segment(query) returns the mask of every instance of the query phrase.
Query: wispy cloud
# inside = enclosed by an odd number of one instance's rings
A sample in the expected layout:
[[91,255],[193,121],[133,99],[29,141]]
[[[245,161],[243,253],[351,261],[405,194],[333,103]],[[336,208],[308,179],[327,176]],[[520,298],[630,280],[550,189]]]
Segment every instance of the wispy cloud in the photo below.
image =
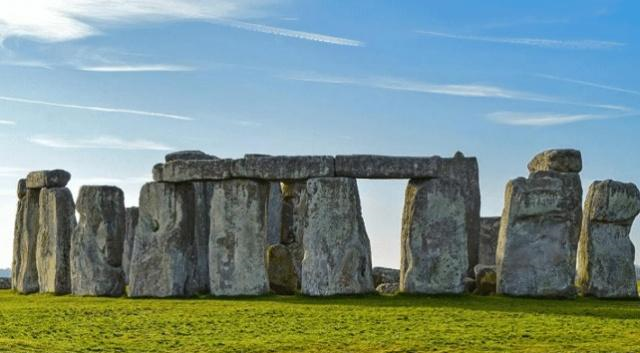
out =
[[321,34],[294,30],[246,22],[239,20],[244,18],[255,17],[268,6],[273,4],[274,0],[48,0],[46,1],[0,1],[0,41],[10,37],[27,37],[46,42],[55,42],[73,40],[101,34],[101,28],[106,25],[185,20],[208,21],[240,29],[336,45],[361,46],[362,42],[355,40]]
[[194,118],[186,116],[156,112],[137,110],[122,108],[103,107],[72,104],[53,102],[5,96],[0,96],[0,101],[6,101],[26,104],[48,106],[62,108],[82,110],[109,113],[116,113],[134,115],[162,118],[186,121],[194,120]]
[[610,49],[626,45],[625,43],[612,41],[593,40],[589,39],[583,40],[563,40],[555,39],[533,38],[503,37],[478,36],[472,35],[462,35],[449,33],[419,30],[415,32],[425,35],[458,40],[476,41],[496,43],[531,46],[543,48],[564,49],[591,50],[606,49]]
[[15,121],[7,120],[0,120],[0,125],[16,125],[16,122]]
[[54,136],[41,135],[28,138],[28,141],[40,145],[53,148],[72,149],[105,149],[128,150],[150,150],[161,151],[174,150],[173,147],[160,143],[141,139],[135,140],[125,140],[117,137],[107,136],[102,136],[90,139],[73,139],[56,137]]
[[476,98],[490,98],[527,101],[568,105],[626,112],[632,111],[628,107],[606,104],[586,103],[570,101],[538,94],[509,89],[493,85],[475,84],[439,84],[398,78],[378,77],[367,77],[363,78],[347,77],[300,72],[295,72],[277,75],[276,77],[287,80],[327,84],[348,85],[408,92]]
[[27,168],[17,167],[0,167],[0,177],[8,177],[12,178],[21,177],[25,176],[27,172]]
[[111,178],[105,177],[74,177],[73,182],[78,185],[114,185],[135,184],[139,184],[144,183],[149,181],[149,176],[141,176],[139,177]]
[[84,66],[78,67],[78,70],[84,71],[95,72],[104,72],[108,73],[123,72],[127,73],[130,72],[184,72],[193,71],[197,70],[194,67],[178,65],[160,64],[154,64],[152,65],[120,65],[88,66]]
[[560,77],[552,75],[542,74],[535,74],[536,77],[538,77],[556,81],[571,83],[612,91],[630,94],[640,96],[640,91],[633,90],[621,88],[613,86],[596,83],[568,78]]
[[487,114],[487,118],[492,121],[501,124],[521,126],[548,126],[568,124],[573,123],[592,120],[603,120],[634,116],[631,114],[606,115],[602,114],[568,114],[546,113],[529,113],[504,111],[502,112],[495,112]]

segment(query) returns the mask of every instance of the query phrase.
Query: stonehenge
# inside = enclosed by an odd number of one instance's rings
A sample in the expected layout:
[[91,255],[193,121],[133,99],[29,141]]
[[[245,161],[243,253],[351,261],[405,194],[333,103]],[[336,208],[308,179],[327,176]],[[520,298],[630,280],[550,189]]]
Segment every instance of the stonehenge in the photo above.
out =
[[[125,208],[124,192],[114,186],[82,186],[76,204],[66,186],[72,175],[64,170],[34,171],[18,182],[11,284],[13,291],[25,294],[40,292],[86,296],[128,297],[252,296],[265,294],[323,296],[377,293],[387,295],[399,292],[428,295],[473,293],[533,297],[571,298],[578,294],[603,298],[635,298],[634,248],[629,238],[630,227],[640,211],[640,191],[633,185],[608,180],[592,184],[582,210],[581,155],[578,150],[550,150],[537,154],[528,164],[529,176],[510,180],[505,190],[505,202],[502,217],[480,218],[479,162],[458,152],[452,158],[363,155],[311,156],[279,156],[248,154],[236,159],[217,157],[198,150],[172,152],[152,168],[152,180],[142,186],[137,207]],[[372,268],[371,248],[361,209],[357,179],[408,179],[401,228],[400,269]]]
[[629,237],[630,231],[633,221],[640,212],[640,192],[634,184],[627,184],[610,180],[594,182],[590,187],[585,203],[583,220],[578,249],[578,261],[576,285],[583,295],[605,298],[638,298],[634,261],[636,251]]

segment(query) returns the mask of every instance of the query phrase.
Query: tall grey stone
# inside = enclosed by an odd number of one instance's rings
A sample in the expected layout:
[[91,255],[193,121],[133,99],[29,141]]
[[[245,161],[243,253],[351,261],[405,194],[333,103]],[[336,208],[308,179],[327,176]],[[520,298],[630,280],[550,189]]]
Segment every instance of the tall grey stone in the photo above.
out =
[[496,260],[496,251],[500,227],[501,221],[501,217],[483,217],[481,220],[481,225],[478,246],[478,264],[487,265],[491,266],[495,265]]
[[518,178],[510,181],[507,185],[505,195],[505,207],[502,217],[497,250],[496,251],[497,293],[516,296],[553,297],[575,297],[574,281],[576,264],[576,256],[582,213],[581,203],[582,197],[582,189],[579,175],[575,173],[566,173],[551,171],[535,171],[527,178]]
[[304,230],[304,258],[302,262],[302,294],[313,296],[322,296],[369,293],[374,291],[371,263],[371,255],[370,244],[363,221],[357,183],[354,178],[314,178],[307,181],[307,215]]
[[153,183],[144,184],[140,193],[139,210],[139,219],[136,231],[129,276],[129,297],[176,297],[193,295],[196,291],[194,253],[194,192],[192,184]]
[[77,202],[77,209],[80,216],[79,224],[73,233],[71,249],[71,290],[74,295],[93,296],[120,296],[124,294],[125,287],[124,272],[122,268],[123,251],[126,226],[126,215],[124,203],[124,193],[119,188],[111,186],[83,186],[80,190]]
[[578,263],[576,284],[583,295],[593,296],[603,298],[638,298],[634,263],[635,255],[635,249],[629,237],[631,227],[635,218],[640,212],[640,192],[634,184],[607,180],[594,182],[589,189],[584,208],[582,228],[578,250]]
[[298,275],[299,284],[300,284],[302,271],[301,268],[304,255],[303,239],[304,235],[304,227],[307,215],[307,183],[298,181],[296,182],[282,182],[282,189],[281,224],[281,233],[280,242],[288,248],[293,260],[295,270]]
[[22,264],[22,251],[21,247],[22,241],[25,212],[26,195],[27,191],[26,186],[26,179],[20,179],[18,183],[17,192],[18,200],[14,225],[13,255],[12,261],[11,282],[11,288],[16,289],[18,278]]
[[42,188],[39,197],[39,228],[36,254],[37,258],[36,262],[38,273],[39,291],[43,293],[66,294],[70,293],[70,257],[71,235],[76,226],[75,207],[72,194],[68,188],[62,187],[58,188]]
[[291,295],[295,294],[298,288],[298,277],[293,264],[293,260],[287,247],[281,244],[276,244],[274,245],[270,245],[267,250],[267,269],[270,288],[274,293],[282,295]]
[[125,284],[129,284],[129,275],[131,259],[135,238],[135,229],[136,229],[139,217],[139,211],[138,207],[131,207],[125,209],[125,232],[123,250],[122,263],[122,267],[124,274]]
[[194,194],[194,251],[195,277],[194,279],[197,293],[210,293],[209,262],[209,243],[211,228],[211,203],[213,195],[215,182],[193,182]]
[[407,293],[434,294],[461,294],[465,291],[464,281],[468,268],[466,215],[465,198],[462,190],[457,182],[446,179],[428,179],[410,180],[406,192],[402,226],[401,251],[400,291]]
[[13,285],[14,290],[23,294],[38,292],[39,288],[38,277],[38,273],[36,261],[37,257],[37,243],[39,228],[39,201],[40,189],[27,189],[22,201],[22,215],[17,215],[22,218],[20,229],[16,230],[20,232],[18,248],[15,252],[19,253],[19,261],[16,265],[15,283]]
[[281,219],[283,203],[283,200],[280,182],[270,182],[270,190],[267,209],[267,245],[274,245],[280,243],[281,235]]
[[211,212],[211,228],[209,246],[210,293],[217,296],[229,296],[260,295],[269,292],[269,287],[265,261],[267,228],[266,223],[266,211],[269,192],[269,183],[245,179],[231,179],[214,184]]

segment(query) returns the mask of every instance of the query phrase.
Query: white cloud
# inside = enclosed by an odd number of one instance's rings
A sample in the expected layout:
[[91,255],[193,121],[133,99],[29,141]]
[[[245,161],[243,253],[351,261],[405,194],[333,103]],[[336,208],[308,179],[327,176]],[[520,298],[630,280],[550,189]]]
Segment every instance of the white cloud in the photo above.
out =
[[585,121],[594,120],[601,120],[619,118],[629,116],[633,114],[615,115],[589,114],[568,114],[546,113],[528,113],[504,111],[505,112],[494,112],[486,115],[488,119],[497,123],[509,125],[526,126],[547,126],[560,125]]
[[63,108],[110,113],[117,113],[153,117],[187,121],[195,120],[191,117],[157,112],[145,111],[122,108],[101,107],[95,106],[90,106],[74,104],[61,103],[13,97],[5,96],[0,96],[0,101],[6,101],[27,104],[49,106]]
[[148,182],[150,177],[142,176],[140,177],[111,178],[105,177],[80,177],[74,178],[74,183],[78,185],[114,185],[131,184],[135,185]]
[[625,43],[611,41],[593,40],[589,39],[585,40],[562,40],[554,39],[532,38],[497,37],[466,35],[460,35],[456,34],[430,31],[416,31],[420,34],[451,39],[462,40],[486,42],[530,46],[545,48],[564,49],[581,49],[586,50],[609,49],[626,45]]
[[124,140],[118,137],[106,136],[102,136],[90,139],[70,139],[43,135],[41,136],[35,136],[28,139],[30,142],[47,147],[67,149],[105,149],[128,150],[148,150],[163,151],[174,150],[174,148],[164,144],[146,140]]
[[7,120],[0,120],[0,125],[16,125],[16,122],[15,121]]
[[361,46],[361,42],[349,39],[308,32],[299,31],[245,22],[237,19],[251,17],[264,11],[265,6],[272,4],[275,0],[2,0],[0,4],[0,42],[9,37],[26,37],[46,42],[55,42],[79,39],[100,34],[101,29],[109,25],[149,22],[188,20],[208,21],[240,29],[338,45]]
[[158,64],[153,64],[149,65],[122,65],[88,66],[82,66],[77,69],[82,71],[97,72],[105,72],[109,73],[120,72],[181,72],[194,71],[195,68],[187,66],[178,65]]
[[27,172],[27,168],[15,167],[0,167],[0,177],[8,177],[12,178],[19,177],[23,177],[25,176]]
[[573,79],[543,74],[537,74],[534,76],[538,77],[556,81],[572,83],[601,89],[619,92],[640,96],[640,91],[626,89],[613,86],[605,85],[597,83],[580,80]]

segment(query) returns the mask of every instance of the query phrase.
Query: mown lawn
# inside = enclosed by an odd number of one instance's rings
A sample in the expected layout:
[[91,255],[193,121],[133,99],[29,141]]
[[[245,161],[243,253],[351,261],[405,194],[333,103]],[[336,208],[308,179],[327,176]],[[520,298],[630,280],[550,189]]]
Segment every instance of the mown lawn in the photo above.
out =
[[58,297],[43,295],[23,296],[0,290],[0,352],[216,352],[447,352],[458,351],[485,352],[489,351],[510,352],[640,352],[640,301],[606,301],[582,298],[575,300],[546,300],[467,296],[457,297],[414,297],[408,296],[382,297],[378,296],[329,298],[279,297],[175,300],[83,298],[66,296]]

